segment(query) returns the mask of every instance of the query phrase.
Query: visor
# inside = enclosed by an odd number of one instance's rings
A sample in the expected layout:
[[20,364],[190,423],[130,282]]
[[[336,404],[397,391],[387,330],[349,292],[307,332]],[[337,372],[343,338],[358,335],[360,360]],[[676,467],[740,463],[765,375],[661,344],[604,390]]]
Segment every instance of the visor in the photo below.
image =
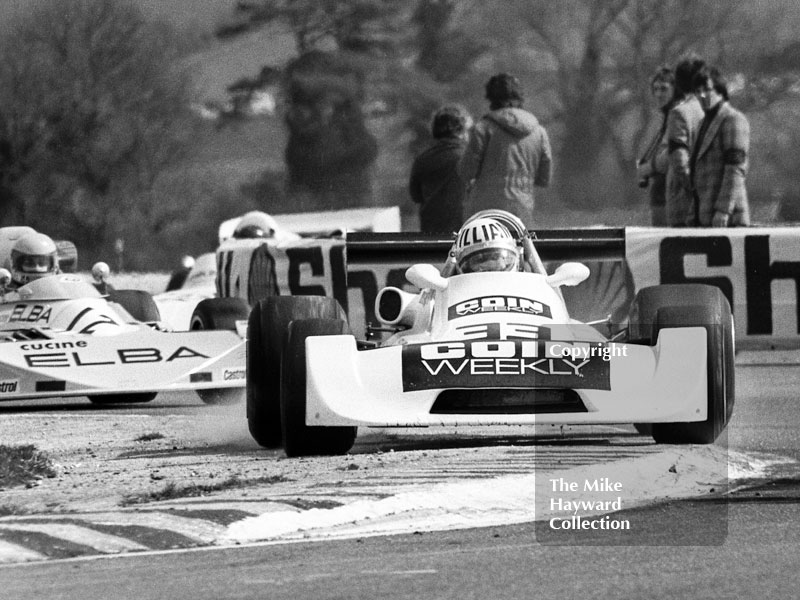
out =
[[55,258],[51,255],[26,255],[20,257],[17,262],[17,269],[25,273],[46,273],[55,269]]
[[470,254],[461,261],[459,267],[463,273],[468,273],[492,271],[512,271],[518,266],[518,255],[516,251],[506,248],[486,248]]

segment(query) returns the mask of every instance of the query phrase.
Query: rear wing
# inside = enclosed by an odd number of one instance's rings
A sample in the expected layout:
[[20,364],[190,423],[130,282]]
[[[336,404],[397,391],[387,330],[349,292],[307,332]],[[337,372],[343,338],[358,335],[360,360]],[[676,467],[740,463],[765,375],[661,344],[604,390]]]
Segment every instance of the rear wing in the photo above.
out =
[[[346,244],[348,265],[404,262],[409,265],[420,263],[442,264],[445,260],[454,240],[453,236],[447,236],[418,233],[352,232],[347,235]],[[622,261],[625,257],[625,230],[621,228],[588,228],[584,229],[559,229],[541,230],[534,232],[534,245],[543,261]]]

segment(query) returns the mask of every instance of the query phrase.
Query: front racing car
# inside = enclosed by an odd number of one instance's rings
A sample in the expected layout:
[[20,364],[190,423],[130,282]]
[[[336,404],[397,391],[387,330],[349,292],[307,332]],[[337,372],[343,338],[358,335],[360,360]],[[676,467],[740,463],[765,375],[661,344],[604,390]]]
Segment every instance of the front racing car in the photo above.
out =
[[[406,278],[420,291],[415,294],[389,287],[379,293],[375,309],[389,338],[375,343],[357,341],[331,299],[302,300],[317,307],[295,310],[288,298],[280,311],[273,304],[259,305],[250,318],[253,355],[265,359],[260,371],[280,370],[280,382],[248,371],[248,416],[252,434],[263,445],[282,445],[290,455],[342,453],[351,448],[358,426],[395,427],[443,425],[653,423],[653,435],[658,441],[712,443],[724,428],[733,406],[733,354],[730,310],[723,296],[707,286],[663,286],[643,291],[633,302],[630,326],[609,339],[594,327],[571,319],[559,287],[579,284],[589,272],[582,264],[566,263],[549,276],[519,220],[497,210],[489,214],[512,232],[521,259],[517,265],[513,254],[497,250],[512,247],[507,240],[497,244],[492,224],[483,224],[466,237],[461,233],[442,272],[426,264],[409,268]],[[279,320],[288,331],[281,354],[264,350],[252,333],[273,327]],[[488,257],[486,270],[472,268],[480,256]],[[464,241],[475,244],[468,256],[457,247]],[[479,212],[465,227],[487,216]],[[282,427],[277,431],[274,418],[279,414]]]

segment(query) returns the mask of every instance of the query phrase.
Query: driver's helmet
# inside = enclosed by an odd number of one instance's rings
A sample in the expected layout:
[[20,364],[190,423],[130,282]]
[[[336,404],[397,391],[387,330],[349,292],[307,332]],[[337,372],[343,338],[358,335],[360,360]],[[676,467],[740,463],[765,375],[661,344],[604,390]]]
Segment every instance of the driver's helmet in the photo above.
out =
[[41,233],[29,233],[18,240],[11,249],[12,280],[18,285],[24,285],[34,280],[59,273],[59,264],[56,245],[50,237]]
[[464,225],[457,235],[455,247],[455,257],[461,273],[469,273],[491,271],[509,271],[518,270],[520,265],[519,250],[516,242],[507,228],[497,220],[490,218],[479,218]]
[[275,236],[276,224],[273,218],[261,211],[251,211],[244,215],[236,226],[233,237],[237,239],[262,238],[271,238]]

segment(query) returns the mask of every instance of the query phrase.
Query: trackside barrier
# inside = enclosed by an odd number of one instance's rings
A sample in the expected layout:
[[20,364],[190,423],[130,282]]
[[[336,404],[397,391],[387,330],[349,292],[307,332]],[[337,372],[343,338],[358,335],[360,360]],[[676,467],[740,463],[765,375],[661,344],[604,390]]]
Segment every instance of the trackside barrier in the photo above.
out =
[[800,227],[752,227],[724,229],[673,229],[627,228],[625,257],[636,289],[661,283],[704,283],[719,286],[730,302],[734,313],[736,340],[739,347],[765,348],[800,347],[800,302]]
[[[535,245],[550,270],[559,262],[578,260],[587,263],[593,275],[578,287],[562,289],[572,317],[584,321],[610,316],[615,324],[623,321],[636,289],[663,283],[698,282],[720,286],[734,309],[737,343],[745,347],[775,347],[800,346],[798,291],[800,287],[800,228],[776,228],[706,229],[661,229],[653,228],[538,230]],[[420,262],[442,266],[453,240],[416,233],[352,233],[346,239],[302,239],[281,244],[260,240],[227,240],[217,249],[217,290],[219,295],[244,298],[250,305],[270,295],[309,294],[334,296],[348,313],[353,331],[359,336],[368,322],[377,322],[372,308],[378,291],[388,285],[412,289],[403,276],[407,267]]]

